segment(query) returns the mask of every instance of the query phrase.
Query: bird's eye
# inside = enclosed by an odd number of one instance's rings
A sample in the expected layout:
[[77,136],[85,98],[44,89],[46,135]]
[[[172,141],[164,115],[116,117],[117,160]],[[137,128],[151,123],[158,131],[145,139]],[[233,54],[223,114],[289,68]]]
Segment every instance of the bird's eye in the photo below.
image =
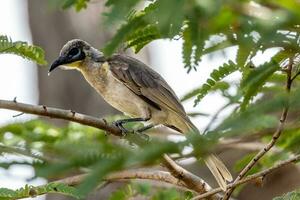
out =
[[68,54],[70,57],[76,57],[80,55],[81,51],[79,48],[74,48],[70,50]]

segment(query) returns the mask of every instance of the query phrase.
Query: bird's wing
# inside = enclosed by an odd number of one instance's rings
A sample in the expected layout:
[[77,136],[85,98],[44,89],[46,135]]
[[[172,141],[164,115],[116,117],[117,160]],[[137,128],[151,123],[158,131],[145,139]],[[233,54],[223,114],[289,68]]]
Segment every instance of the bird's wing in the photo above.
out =
[[115,55],[110,58],[106,61],[109,63],[110,69],[115,78],[122,82],[132,91],[146,101],[152,105],[157,108],[163,108],[172,111],[180,116],[184,119],[188,119],[188,118],[184,109],[176,95],[172,89],[160,75],[149,67],[136,59],[123,55]]

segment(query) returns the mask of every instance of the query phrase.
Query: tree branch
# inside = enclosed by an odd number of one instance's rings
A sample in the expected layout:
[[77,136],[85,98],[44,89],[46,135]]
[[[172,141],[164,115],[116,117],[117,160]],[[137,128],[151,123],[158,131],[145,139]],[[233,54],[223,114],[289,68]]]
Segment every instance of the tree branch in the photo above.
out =
[[[115,181],[120,180],[135,179],[139,179],[150,180],[159,181],[186,188],[186,184],[181,180],[174,177],[168,172],[159,170],[141,169],[129,169],[131,170],[126,170],[118,172],[113,173],[104,178],[105,181]],[[59,180],[53,182],[58,183],[63,183],[70,186],[75,186],[80,184],[84,179],[87,175],[88,174],[80,174],[82,175],[78,175],[66,178]]]
[[227,108],[233,103],[230,102],[226,104],[220,108],[216,112],[212,117],[211,119],[205,128],[203,132],[204,133],[208,132],[209,131],[211,127],[217,119],[221,112],[225,110]]
[[75,122],[104,130],[114,135],[118,136],[122,136],[122,134],[121,130],[114,126],[109,126],[105,120],[94,117],[87,115],[81,114],[71,110],[66,110],[55,108],[49,107],[42,105],[38,106],[29,104],[22,103],[18,103],[15,98],[13,101],[4,100],[0,100],[0,108],[18,111],[25,113],[32,114],[49,117],[52,118],[62,119]]
[[[244,178],[228,185],[229,188],[233,188],[237,186],[251,181],[261,177],[263,178],[267,175],[271,173],[275,170],[279,168],[283,167],[291,163],[295,162],[300,161],[300,154],[297,155],[287,160],[281,162],[275,165],[274,166],[262,171],[246,177],[247,178]],[[219,193],[223,191],[221,188],[217,188],[212,190],[211,190],[208,192],[201,195],[199,195],[191,199],[192,200],[198,200],[206,198],[217,193]]]
[[[178,165],[168,156],[164,154],[165,165],[172,173],[158,170],[151,170],[147,169],[147,170],[136,169],[126,170],[118,172],[113,173],[107,176],[104,180],[109,181],[113,181],[131,179],[145,179],[159,181],[186,188],[190,189],[198,193],[202,194],[207,192],[212,189],[210,186],[197,176],[191,173]],[[81,174],[83,175],[78,175],[59,180],[53,182],[59,183],[63,183],[70,186],[75,186],[79,184],[83,181],[87,174]],[[220,197],[212,194],[209,199],[217,199]],[[202,184],[198,185],[200,181]]]
[[[164,166],[168,168],[172,175],[185,183],[187,188],[192,189],[200,194],[206,193],[207,191],[211,190],[211,188],[204,180],[190,172],[180,166],[167,155],[165,153],[164,158]],[[219,199],[219,197],[215,195],[210,198],[211,199]]]
[[[186,186],[185,183],[178,179],[174,177],[168,172],[159,170],[143,169],[129,169],[131,170],[126,170],[118,172],[113,173],[107,176],[102,180],[107,182],[108,183],[112,181],[121,181],[133,179],[139,179],[148,180],[159,181],[165,183],[171,184],[177,186],[181,189],[186,190]],[[47,184],[35,187],[31,187],[29,193],[20,198],[35,197],[38,195],[43,195],[47,193],[46,191],[39,192],[39,188],[48,187],[46,186],[52,183],[62,183],[69,186],[76,186],[80,184],[85,178],[88,174],[81,174],[54,181]],[[103,185],[101,186],[105,185],[107,184],[101,184]]]
[[[287,118],[289,107],[289,103],[287,103],[284,108],[281,115],[278,126],[272,137],[271,141],[255,155],[253,159],[246,165],[236,178],[233,183],[236,183],[243,178],[246,174],[260,159],[261,158],[272,148],[280,136],[284,128],[284,125]],[[291,87],[293,81],[292,76],[292,72],[293,60],[294,59],[290,58],[288,67],[286,71],[287,75],[286,86],[286,90],[289,94]],[[232,193],[235,188],[235,185],[231,188],[226,190],[223,200],[228,200]]]
[[[75,111],[66,110],[55,108],[47,107],[43,105],[41,106],[37,106],[29,104],[19,103],[14,99],[13,101],[0,100],[0,109],[6,109],[18,111],[25,113],[33,114],[37,115],[44,116],[72,121],[82,124],[101,129],[113,134],[117,136],[123,136],[121,131],[117,127],[108,125],[104,119],[100,119],[90,116],[74,112]],[[181,181],[183,181],[188,189],[198,192],[200,194],[207,192],[210,188],[208,184],[203,180],[199,177],[189,172],[183,168],[179,166],[176,162],[166,155],[163,157],[165,165],[172,175]]]

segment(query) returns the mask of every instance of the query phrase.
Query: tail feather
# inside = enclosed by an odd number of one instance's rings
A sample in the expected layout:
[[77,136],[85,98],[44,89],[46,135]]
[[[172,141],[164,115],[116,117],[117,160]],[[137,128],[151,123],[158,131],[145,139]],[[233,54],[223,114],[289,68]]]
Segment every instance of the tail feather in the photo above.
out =
[[231,182],[233,180],[232,176],[229,171],[224,164],[219,158],[212,154],[213,155],[209,155],[206,159],[205,157],[205,162],[207,166],[215,178],[222,190],[226,191],[227,187],[227,181]]
[[214,162],[218,167],[218,168],[225,180],[230,182],[233,181],[233,178],[231,174],[225,165],[216,155],[212,154],[209,157],[214,160]]
[[[204,160],[207,166],[215,178],[220,187],[225,191],[227,188],[227,182],[231,182],[233,179],[231,174],[223,162],[215,155],[211,154],[206,158]],[[187,133],[191,131],[195,133],[199,133],[199,131],[196,126],[192,123],[188,117],[177,116],[177,117],[173,116],[172,120],[167,124],[173,124],[171,125],[166,125],[182,133]]]

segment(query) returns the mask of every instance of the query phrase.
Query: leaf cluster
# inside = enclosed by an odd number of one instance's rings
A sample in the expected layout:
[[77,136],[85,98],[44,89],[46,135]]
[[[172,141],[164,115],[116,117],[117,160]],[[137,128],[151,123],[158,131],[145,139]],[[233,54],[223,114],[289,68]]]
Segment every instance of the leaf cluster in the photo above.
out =
[[[86,195],[98,185],[101,183],[105,175],[117,171],[137,166],[141,166],[156,165],[164,153],[175,153],[180,155],[184,147],[190,145],[189,141],[177,142],[172,142],[167,140],[155,139],[137,146],[129,143],[125,140],[113,140],[106,136],[104,132],[98,129],[85,126],[75,123],[70,123],[68,126],[60,128],[38,120],[34,120],[28,122],[11,124],[0,128],[0,141],[2,144],[2,155],[9,155],[13,154],[25,156],[31,158],[32,160],[17,161],[13,160],[1,160],[0,167],[7,168],[11,166],[19,164],[33,166],[37,177],[52,178],[64,177],[76,173],[82,173],[89,170],[89,174],[85,179],[77,188],[69,187],[61,183],[60,188],[53,189],[52,185],[46,185],[39,188],[31,188],[31,191],[35,191],[36,196],[44,193],[55,192],[75,196],[79,198]],[[29,188],[16,191],[12,190],[4,194],[11,195],[9,199],[22,198],[16,195],[29,196]],[[3,193],[0,199],[6,197]],[[8,191],[4,187],[2,191]]]
[[0,54],[15,54],[22,57],[33,61],[39,64],[44,65],[48,62],[45,61],[44,54],[44,50],[39,47],[32,45],[30,45],[26,42],[19,41],[13,42],[9,37],[4,35],[0,35]]

